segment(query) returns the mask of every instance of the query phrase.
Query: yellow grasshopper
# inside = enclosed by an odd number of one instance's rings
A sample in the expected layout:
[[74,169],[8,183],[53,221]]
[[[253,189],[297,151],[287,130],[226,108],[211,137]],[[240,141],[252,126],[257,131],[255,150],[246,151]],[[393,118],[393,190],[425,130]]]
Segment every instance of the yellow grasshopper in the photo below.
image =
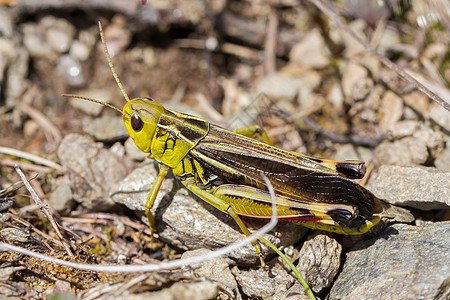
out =
[[[266,134],[257,126],[231,131],[210,123],[201,118],[165,109],[162,105],[149,98],[137,98],[129,100],[115,71],[103,37],[101,25],[99,25],[106,56],[112,73],[124,97],[127,101],[122,111],[115,107],[97,100],[73,95],[63,95],[96,102],[114,109],[121,113],[127,130],[137,147],[159,163],[159,174],[152,186],[145,205],[151,231],[155,230],[154,217],[150,211],[165,177],[170,169],[186,188],[203,200],[231,216],[246,236],[251,235],[240,216],[255,218],[270,218],[272,214],[272,199],[262,176],[267,176],[274,189],[278,218],[312,228],[343,234],[363,234],[380,220],[379,216],[383,209],[380,201],[370,192],[350,179],[363,178],[365,171],[364,162],[352,161],[338,162],[297,153],[278,148],[270,144]],[[259,243],[254,242],[255,248],[260,257],[263,267],[264,263]],[[263,137],[264,143],[253,138],[259,135]]]

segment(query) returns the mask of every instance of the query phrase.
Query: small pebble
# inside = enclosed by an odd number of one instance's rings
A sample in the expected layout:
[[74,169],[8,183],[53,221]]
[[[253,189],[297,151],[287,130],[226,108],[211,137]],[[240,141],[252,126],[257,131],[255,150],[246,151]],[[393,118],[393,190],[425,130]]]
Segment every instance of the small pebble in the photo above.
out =
[[329,64],[329,58],[330,54],[320,31],[316,28],[308,32],[301,42],[294,45],[289,55],[290,63],[296,65],[300,65],[307,68],[323,68]]

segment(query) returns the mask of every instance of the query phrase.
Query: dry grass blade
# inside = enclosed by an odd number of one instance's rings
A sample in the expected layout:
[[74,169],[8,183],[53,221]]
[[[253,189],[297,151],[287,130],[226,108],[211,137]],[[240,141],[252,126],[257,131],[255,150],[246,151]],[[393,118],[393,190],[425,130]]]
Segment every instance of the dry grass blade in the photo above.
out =
[[73,254],[69,246],[64,239],[61,234],[57,225],[52,216],[48,211],[46,205],[43,203],[34,190],[19,167],[15,165],[15,169],[21,178],[25,186],[30,193],[30,194],[35,202],[44,214],[48,219],[52,225],[55,231],[55,232],[62,243],[65,249],[69,256],[73,257]]
[[20,103],[19,108],[37,122],[44,130],[47,139],[52,148],[56,148],[62,139],[61,133],[57,127],[41,112],[25,103]]
[[54,162],[36,155],[31,154],[26,152],[11,148],[5,147],[0,147],[0,153],[4,154],[9,155],[20,157],[34,162],[54,169],[60,171],[64,168],[60,165]]
[[[20,181],[12,184],[6,188],[0,190],[0,196],[8,195],[8,194],[12,193],[12,192],[17,190],[24,186],[24,183],[21,181]],[[29,181],[31,181],[37,178],[37,174],[31,178],[30,179]]]

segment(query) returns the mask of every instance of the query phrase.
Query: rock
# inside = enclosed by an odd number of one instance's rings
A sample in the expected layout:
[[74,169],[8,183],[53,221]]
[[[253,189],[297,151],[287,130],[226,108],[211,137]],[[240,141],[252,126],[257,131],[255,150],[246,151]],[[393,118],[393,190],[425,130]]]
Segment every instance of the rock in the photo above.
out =
[[105,210],[114,204],[109,197],[110,188],[116,183],[125,178],[129,171],[129,167],[130,163],[124,157],[120,157],[110,151],[103,148],[100,144],[96,143],[90,138],[76,134],[68,134],[62,141],[58,149],[57,154],[60,162],[67,170],[66,174],[69,179],[74,199],[89,209]]
[[89,57],[91,50],[91,48],[85,44],[77,40],[72,43],[69,53],[70,56],[79,61],[86,61]]
[[[122,15],[118,14],[113,19],[111,24],[104,29],[104,34],[106,43],[111,57],[113,57],[117,55],[126,48],[130,44],[131,40],[131,34],[130,30],[126,27],[126,19]],[[103,50],[103,45],[99,44],[99,45]]]
[[417,91],[413,91],[413,92],[407,94],[402,96],[402,97],[404,101],[407,106],[412,108],[415,112],[421,115],[426,118],[428,118],[429,111],[430,105],[430,101],[426,95],[421,92]]
[[71,182],[67,176],[56,178],[52,184],[52,192],[48,201],[53,210],[57,211],[61,214],[66,215],[70,212],[74,204],[75,204],[73,198],[71,187]]
[[26,23],[21,26],[21,30],[23,34],[23,43],[27,51],[31,57],[36,58],[44,58],[44,57],[48,58],[52,57],[53,58],[57,56],[46,41],[43,30],[34,23]]
[[262,79],[258,84],[257,89],[258,93],[263,93],[268,97],[272,99],[294,99],[297,95],[298,90],[297,87],[299,83],[298,79],[294,78],[288,74],[285,74],[277,72],[277,73],[270,74]]
[[368,2],[364,0],[346,0],[341,2],[342,14],[353,19],[362,19],[368,23],[373,25],[377,24],[390,13],[389,5],[383,2],[371,2],[373,1]]
[[381,104],[380,113],[381,113],[380,128],[382,132],[386,132],[392,129],[396,123],[400,120],[403,112],[403,102],[401,98],[394,93],[388,90],[384,94],[381,100]]
[[70,282],[63,280],[56,280],[54,284],[54,292],[60,294],[64,293],[66,294],[70,294],[71,292],[71,286]]
[[214,299],[218,296],[219,288],[219,284],[215,282],[211,281],[201,281],[199,282],[177,282],[167,288],[154,292],[150,292],[128,295],[127,295],[126,299],[131,300],[171,300],[175,299],[192,300],[205,300]]
[[304,277],[311,289],[315,292],[320,292],[321,290],[330,286],[339,269],[341,260],[340,258],[342,251],[342,246],[335,240],[324,234],[319,234],[309,239],[303,244],[299,255],[300,259],[297,268]]
[[85,82],[85,78],[83,74],[81,65],[76,59],[69,55],[62,55],[56,68],[58,73],[61,77],[65,78],[67,83],[73,87],[82,86]]
[[[88,114],[94,116],[98,116],[101,112],[103,110],[104,106],[100,104],[84,100],[76,98],[71,98],[70,104],[74,107],[79,109]],[[86,90],[80,91],[80,95],[84,97],[100,100],[103,102],[108,103],[111,101],[111,95],[108,91],[101,89],[90,89]]]
[[[195,277],[206,278],[215,280],[221,287],[223,291],[219,291],[219,299],[230,299],[227,295],[231,295],[235,296],[231,299],[242,299],[239,292],[236,280],[230,270],[227,261],[222,257],[218,257],[213,259],[210,259],[198,265],[189,266],[187,269],[187,272],[192,272]],[[184,252],[181,259],[198,256],[205,256],[212,251],[206,249],[197,249],[199,250],[188,251]]]
[[30,138],[34,136],[34,135],[38,133],[41,127],[36,121],[31,119],[24,122],[24,126],[23,131],[25,138]]
[[353,62],[349,62],[345,67],[343,71],[342,78],[342,87],[346,102],[352,103],[357,100],[360,100],[367,96],[372,89],[374,85],[372,80],[369,76],[367,69],[359,64]]
[[321,78],[317,72],[309,70],[309,71],[298,69],[300,68],[286,68],[281,71],[271,74],[265,77],[258,83],[257,90],[258,94],[264,94],[272,100],[291,100],[297,97],[301,101],[306,101],[312,92],[320,83]]
[[397,48],[400,43],[401,45],[401,43],[398,31],[386,28],[388,30],[384,30],[381,35],[379,39],[379,41],[376,48],[378,53],[385,56],[390,55],[386,52],[393,50],[403,50]]
[[418,129],[420,124],[418,121],[414,120],[406,120],[402,121],[399,121],[394,124],[391,128],[390,134],[391,134],[393,139],[399,139],[408,136],[412,136]]
[[388,224],[393,223],[412,223],[415,219],[409,210],[400,206],[392,205],[384,201],[380,201],[383,207],[383,211],[381,214],[382,222],[375,224],[375,230],[370,231],[375,234],[379,233],[386,228]]
[[54,16],[48,15],[43,18],[40,22],[45,31],[46,40],[47,44],[51,47],[51,49],[58,53],[64,53],[68,51],[73,39],[75,32],[75,27],[70,23],[66,20],[61,18],[55,18]]
[[436,159],[434,163],[437,169],[441,170],[442,171],[450,172],[450,153],[449,142],[447,142],[447,148],[442,152],[439,155]]
[[430,111],[430,112],[429,116],[431,120],[443,128],[448,132],[450,131],[450,113],[445,109],[439,105],[433,105]]
[[[197,198],[195,198],[184,188],[176,190],[173,185],[173,179],[166,178],[163,182],[160,192],[151,211],[155,216],[157,231],[161,239],[181,249],[190,250],[202,248],[215,249],[224,247],[245,237],[233,219],[224,213]],[[129,208],[143,214],[145,201],[149,190],[157,175],[157,171],[153,164],[144,163],[135,170],[111,191],[113,201],[124,204]],[[279,248],[296,243],[305,234],[306,229],[301,226],[286,222],[280,222],[276,228],[276,232],[271,232],[263,236]],[[253,245],[248,245],[228,254],[228,257],[240,265],[248,266],[259,264],[259,259]],[[251,219],[252,223],[247,225],[250,230],[260,228],[264,222]],[[266,246],[261,245],[266,256],[273,252],[269,251]],[[147,223],[147,217],[143,215],[143,221]]]
[[298,65],[308,68],[323,68],[329,64],[329,58],[330,54],[324,40],[322,35],[319,29],[315,28],[307,33],[302,40],[298,43],[294,45],[290,52],[289,56],[291,64]]
[[7,38],[12,38],[13,36],[14,30],[13,32],[14,25],[12,17],[10,11],[7,7],[3,6],[1,7],[0,8],[0,36]]
[[336,82],[330,88],[326,97],[328,103],[331,103],[332,106],[334,106],[336,111],[337,111],[341,110],[344,102],[344,98],[340,83]]
[[[337,29],[342,36],[343,41],[345,45],[344,55],[348,58],[353,58],[358,55],[365,54],[366,51],[363,45],[362,45],[349,34],[347,32],[343,31],[339,28]],[[349,26],[357,35],[361,36],[365,36],[367,26],[366,22],[360,19],[357,19],[349,24]]]
[[425,142],[429,152],[433,158],[442,151],[444,147],[444,135],[441,131],[435,130],[421,123],[418,130],[412,135],[417,141],[421,141]]
[[337,161],[353,160],[357,160],[365,162],[370,162],[373,156],[372,151],[367,148],[363,147],[358,147],[352,144],[343,144],[337,146],[337,150],[335,154],[333,155],[333,159]]
[[33,237],[30,233],[28,229],[24,229],[11,227],[7,227],[5,228],[1,228],[0,231],[0,235],[2,238],[2,240],[7,241],[7,242],[13,244],[11,243],[25,244],[27,245],[39,243]]
[[126,152],[126,153],[130,159],[137,161],[142,161],[146,159],[149,154],[142,151],[137,147],[132,138],[129,137],[126,141],[124,145]]
[[283,296],[294,283],[294,278],[286,272],[284,268],[277,264],[268,271],[262,268],[255,270],[241,271],[234,267],[232,271],[235,275],[238,283],[243,293],[248,297],[255,299],[282,299]]
[[360,242],[347,255],[343,269],[339,275],[330,292],[329,299],[448,299],[450,295],[448,284],[450,277],[450,266],[448,254],[450,250],[450,241],[447,236],[450,229],[450,222],[441,222],[437,223],[426,223],[422,226],[413,226],[402,224],[396,224],[384,231],[382,235],[367,241]]
[[373,160],[374,164],[378,166],[383,165],[397,165],[401,166],[414,165],[418,165],[422,164],[427,161],[429,155],[427,146],[425,141],[416,139],[413,137],[407,137],[393,142],[385,141],[376,147],[374,154]]
[[[26,268],[27,267],[21,266],[15,267],[11,266],[9,267],[4,267],[0,269],[0,280],[3,281],[8,281],[13,280],[15,273],[22,270]],[[0,295],[4,295],[2,294],[0,293]]]
[[390,166],[381,166],[369,182],[367,188],[373,192],[378,197],[385,200],[390,203],[396,205],[409,206],[423,210],[444,209],[448,209],[450,205],[450,172],[443,172],[431,167],[412,167]]
[[[432,158],[442,152],[444,145],[444,136],[442,132],[433,129],[419,122],[411,120],[402,121],[392,127],[392,131],[391,138],[401,138],[392,142],[390,141],[385,141],[378,146],[375,150],[374,157],[374,161],[377,165],[388,164],[404,166],[414,164],[418,165],[423,164],[429,159],[430,153]],[[409,136],[402,138],[405,135]]]
[[3,99],[2,102],[7,104],[5,106],[10,108],[16,105],[16,103],[20,100],[27,85],[24,78],[28,75],[29,57],[27,52],[19,43],[19,42],[13,39],[0,38],[0,93]]
[[[111,197],[114,202],[123,204],[132,210],[145,212],[145,201],[152,185],[158,175],[158,171],[153,161],[146,161],[136,168],[130,173],[120,182],[114,185],[111,191]],[[166,177],[161,186],[152,211],[154,212],[156,207],[159,205],[163,197],[168,197],[171,192],[174,188],[174,179]]]
[[83,124],[83,128],[84,132],[92,136],[99,141],[114,141],[128,137],[128,133],[125,127],[122,116],[101,115],[103,116],[87,121]]
[[306,292],[305,288],[299,283],[296,282],[281,298],[281,299],[286,300],[308,300],[310,299]]

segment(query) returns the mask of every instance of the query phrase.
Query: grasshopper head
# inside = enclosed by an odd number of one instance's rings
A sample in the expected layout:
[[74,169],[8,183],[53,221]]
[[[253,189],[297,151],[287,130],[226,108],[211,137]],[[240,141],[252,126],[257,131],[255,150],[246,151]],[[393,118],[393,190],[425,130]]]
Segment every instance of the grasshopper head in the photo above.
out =
[[162,114],[166,110],[163,106],[148,98],[135,98],[128,102],[123,109],[123,121],[130,136],[141,151],[148,153],[150,152],[151,144],[158,122]]

